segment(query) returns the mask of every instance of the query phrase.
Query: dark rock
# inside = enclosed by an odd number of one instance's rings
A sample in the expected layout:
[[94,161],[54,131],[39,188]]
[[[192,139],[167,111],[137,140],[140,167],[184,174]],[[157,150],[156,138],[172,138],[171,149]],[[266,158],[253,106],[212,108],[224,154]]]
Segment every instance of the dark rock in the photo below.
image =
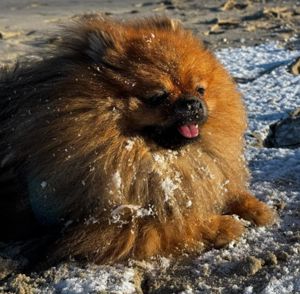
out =
[[269,251],[267,251],[264,257],[265,264],[268,265],[277,265],[278,262],[277,257],[275,254]]
[[261,270],[264,263],[264,261],[254,256],[248,256],[247,258],[239,263],[236,268],[236,272],[241,275],[247,276],[249,275],[253,275],[260,270]]
[[283,251],[278,251],[276,254],[278,260],[281,261],[286,262],[288,260],[289,256],[287,252]]
[[291,149],[300,147],[300,118],[299,111],[296,111],[288,117],[277,122],[271,125],[270,126],[269,132],[264,142],[264,146],[270,148],[291,148]]

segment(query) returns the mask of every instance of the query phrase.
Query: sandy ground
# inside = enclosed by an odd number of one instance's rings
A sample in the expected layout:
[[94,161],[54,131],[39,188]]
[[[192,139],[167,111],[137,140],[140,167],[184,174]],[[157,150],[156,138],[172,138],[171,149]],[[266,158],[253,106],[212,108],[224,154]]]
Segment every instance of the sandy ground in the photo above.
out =
[[213,49],[231,46],[238,47],[242,45],[252,45],[259,44],[268,40],[279,40],[286,43],[287,47],[291,48],[300,47],[299,41],[291,40],[291,38],[299,33],[300,21],[300,2],[295,0],[259,1],[238,1],[232,0],[226,1],[214,0],[206,1],[190,0],[184,1],[178,0],[162,1],[114,0],[61,0],[42,0],[38,1],[28,0],[1,0],[0,5],[0,62],[11,63],[21,54],[32,54],[34,49],[39,48],[45,43],[44,38],[46,34],[56,29],[58,24],[64,23],[75,15],[90,12],[100,12],[124,18],[131,18],[155,13],[168,15],[179,19],[189,28],[193,30]]
[[[55,38],[45,39],[59,25],[84,12],[101,12],[114,16],[124,18],[138,17],[154,13],[165,14],[180,19],[186,27],[190,28],[214,50],[263,44],[273,41],[280,41],[279,49],[271,47],[259,49],[261,59],[256,62],[268,62],[269,58],[274,58],[273,62],[283,62],[272,72],[274,84],[269,79],[258,81],[263,84],[249,83],[239,85],[248,102],[250,124],[248,134],[249,149],[247,154],[253,174],[252,190],[262,199],[277,207],[284,221],[271,229],[259,229],[251,228],[241,242],[223,250],[208,252],[200,256],[184,257],[180,260],[161,259],[148,263],[132,262],[129,267],[98,268],[92,266],[79,269],[81,265],[65,264],[42,273],[22,273],[22,259],[13,258],[18,255],[18,244],[9,251],[3,249],[5,244],[0,244],[0,293],[246,293],[300,293],[300,243],[300,199],[299,170],[295,168],[300,162],[300,152],[296,150],[291,152],[257,149],[259,139],[266,135],[268,123],[282,117],[295,106],[300,105],[300,93],[295,92],[297,81],[288,75],[284,66],[299,55],[300,1],[206,1],[202,0],[138,1],[127,0],[109,1],[52,0],[35,1],[1,0],[0,5],[0,65],[13,64],[19,55],[31,59],[36,58],[37,50],[49,45]],[[218,54],[236,78],[245,78],[249,74],[261,74],[244,68],[246,64],[235,60],[237,66],[231,66],[225,56],[251,56],[250,60],[256,60],[256,51],[235,51],[225,49]],[[278,86],[285,76],[290,98],[285,98],[284,93],[280,96],[285,104],[275,100],[273,109],[268,101],[260,103],[258,108],[251,98],[260,95],[256,89],[274,89],[279,92],[282,87]],[[276,55],[263,56],[265,50],[277,51]],[[96,279],[105,277],[107,282],[97,286]],[[84,287],[73,288],[69,285],[84,283]],[[290,166],[283,168],[287,159],[291,159]],[[273,174],[276,169],[284,170],[283,174]],[[268,107],[271,114],[267,117],[264,112]]]

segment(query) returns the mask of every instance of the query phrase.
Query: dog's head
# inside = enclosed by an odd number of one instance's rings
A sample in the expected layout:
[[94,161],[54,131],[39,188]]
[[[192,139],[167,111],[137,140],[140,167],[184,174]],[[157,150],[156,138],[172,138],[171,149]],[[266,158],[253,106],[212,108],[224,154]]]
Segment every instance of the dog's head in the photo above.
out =
[[[84,52],[85,56],[96,70],[99,77],[99,84],[109,92],[108,96],[114,100],[114,108],[122,114],[122,127],[124,132],[130,133],[135,132],[166,148],[177,148],[186,144],[201,140],[201,132],[208,120],[219,115],[214,113],[218,103],[225,98],[230,101],[230,96],[238,96],[233,83],[226,72],[219,64],[215,58],[191,32],[183,29],[179,22],[164,18],[150,18],[138,21],[122,23],[105,18],[86,17],[81,23],[81,30],[78,34],[78,39],[85,42],[76,42],[68,39],[64,42],[71,44],[78,44],[77,52]],[[99,99],[107,99],[99,95]]]

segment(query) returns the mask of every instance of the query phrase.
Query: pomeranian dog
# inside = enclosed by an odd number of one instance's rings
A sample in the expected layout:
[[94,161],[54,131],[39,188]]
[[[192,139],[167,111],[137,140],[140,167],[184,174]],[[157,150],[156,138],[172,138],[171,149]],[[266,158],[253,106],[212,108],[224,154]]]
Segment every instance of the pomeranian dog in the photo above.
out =
[[1,134],[1,239],[26,238],[39,227],[60,230],[59,235],[48,247],[48,260],[57,261],[70,257],[83,259],[97,263],[112,263],[130,258],[144,259],[157,255],[165,255],[211,247],[219,248],[240,237],[245,227],[233,214],[260,226],[274,223],[275,215],[273,210],[255,198],[248,190],[248,174],[243,155],[243,136],[246,125],[245,109],[235,83],[223,67],[202,43],[176,21],[163,17],[154,17],[124,22],[100,16],[85,16],[64,30],[55,49],[44,55],[42,60],[29,65],[20,65],[2,72],[0,80]]

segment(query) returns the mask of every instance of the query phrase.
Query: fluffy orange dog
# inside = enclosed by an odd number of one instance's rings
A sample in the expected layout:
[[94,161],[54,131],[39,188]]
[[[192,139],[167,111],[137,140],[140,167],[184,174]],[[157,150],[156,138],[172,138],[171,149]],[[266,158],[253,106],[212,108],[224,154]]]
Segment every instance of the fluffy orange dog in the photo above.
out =
[[[201,244],[208,246],[221,247],[240,237],[245,227],[231,215],[236,214],[258,225],[265,225],[274,222],[274,212],[247,191],[247,170],[243,158],[243,135],[246,124],[246,116],[241,98],[232,79],[212,54],[190,32],[183,29],[180,24],[166,18],[149,18],[135,21],[123,22],[97,16],[86,16],[64,32],[58,46],[41,61],[31,66],[23,66],[3,73],[0,81],[2,181],[2,190],[7,192],[1,199],[1,237],[8,239],[19,233],[26,238],[35,228],[34,219],[42,226],[60,229],[60,234],[49,248],[48,255],[50,260],[60,260],[69,256],[87,259],[97,263],[120,261],[130,257],[142,259],[159,254],[166,254],[195,249]],[[7,190],[13,186],[15,191]]]

